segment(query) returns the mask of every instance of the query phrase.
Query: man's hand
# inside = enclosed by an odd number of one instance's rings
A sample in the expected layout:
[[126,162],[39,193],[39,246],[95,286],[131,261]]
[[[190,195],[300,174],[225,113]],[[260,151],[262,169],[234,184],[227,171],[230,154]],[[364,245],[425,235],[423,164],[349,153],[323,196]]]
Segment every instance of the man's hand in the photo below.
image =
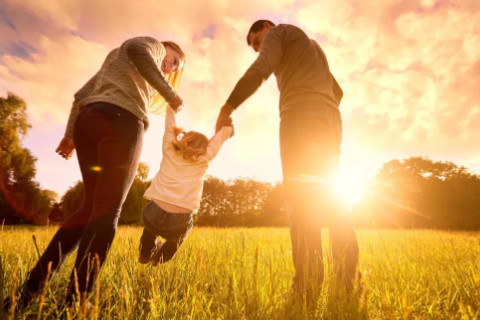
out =
[[74,140],[70,137],[64,136],[56,150],[57,153],[64,158],[68,160],[74,153],[75,147]]
[[227,116],[229,117],[225,119],[225,121],[222,126],[219,130],[223,127],[228,126],[232,128],[232,132],[230,136],[230,138],[234,136],[235,132],[234,129],[233,120],[231,116]]
[[215,130],[215,132],[218,132],[224,126],[232,126],[232,121],[231,114],[235,109],[227,103],[222,107],[217,119]]
[[177,95],[176,97],[169,102],[169,104],[175,112],[176,112],[180,111],[181,107],[183,104],[183,100]]

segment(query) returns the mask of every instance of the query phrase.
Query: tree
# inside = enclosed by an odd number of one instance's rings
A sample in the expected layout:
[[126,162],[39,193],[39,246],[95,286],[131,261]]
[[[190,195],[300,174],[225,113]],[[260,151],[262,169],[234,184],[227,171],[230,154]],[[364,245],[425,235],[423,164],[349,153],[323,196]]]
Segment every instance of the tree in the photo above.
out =
[[235,179],[229,183],[229,187],[228,198],[230,206],[229,210],[230,214],[230,218],[226,225],[259,226],[262,214],[263,214],[262,210],[264,206],[267,195],[273,186],[270,183],[258,181],[251,179]]
[[419,157],[412,157],[401,161],[393,160],[386,163],[378,173],[370,191],[370,197],[361,207],[367,214],[361,212],[360,216],[367,216],[369,220],[379,226],[414,228],[467,229],[480,229],[480,204],[478,200],[478,194],[480,194],[480,177],[471,173],[464,167],[458,166],[451,162],[434,161]]
[[238,179],[227,181],[227,182],[212,176],[208,176],[204,184],[203,194],[200,208],[197,217],[197,225],[204,225],[221,227],[228,226],[273,226],[286,225],[286,211],[283,200],[283,196],[280,184],[273,185],[269,183],[257,181],[253,179]]
[[25,220],[36,222],[45,222],[49,212],[55,196],[51,191],[46,191],[42,190],[39,184],[34,181],[36,173],[35,165],[36,159],[29,150],[22,146],[22,140],[27,133],[29,128],[31,127],[27,120],[25,102],[14,94],[8,93],[7,98],[0,97],[0,213],[0,220],[5,220],[8,222],[21,222]]
[[226,206],[226,195],[228,192],[226,182],[213,176],[207,176],[204,183],[202,198],[199,210],[197,214],[197,221],[199,225],[220,226],[221,224],[223,213],[227,213]]
[[142,215],[143,209],[147,202],[148,201],[144,198],[144,194],[151,182],[146,181],[149,171],[149,167],[145,162],[140,162],[138,167],[136,176],[130,189],[122,209],[119,222],[123,224],[140,224],[142,221]]
[[144,162],[140,162],[138,167],[137,172],[135,179],[145,182],[147,180],[149,171],[150,169],[148,165]]
[[64,214],[59,203],[55,203],[52,208],[48,217],[48,220],[50,224],[58,223],[64,221]]
[[[149,168],[146,163],[141,162],[131,188],[130,189],[124,202],[120,216],[119,223],[124,224],[140,224],[142,220],[141,220],[143,209],[147,201],[143,196],[150,182],[144,180],[148,177]],[[78,210],[83,203],[84,199],[84,187],[83,182],[78,181],[75,185],[69,188],[62,198],[61,203],[61,209],[65,217],[66,218]]]
[[63,221],[77,211],[83,203],[84,199],[84,186],[82,181],[77,181],[74,185],[70,187],[62,197],[60,204],[61,211],[63,212]]
[[263,218],[262,225],[271,226],[288,226],[288,218],[286,204],[284,200],[283,187],[282,183],[278,183],[273,185],[268,192],[262,208]]

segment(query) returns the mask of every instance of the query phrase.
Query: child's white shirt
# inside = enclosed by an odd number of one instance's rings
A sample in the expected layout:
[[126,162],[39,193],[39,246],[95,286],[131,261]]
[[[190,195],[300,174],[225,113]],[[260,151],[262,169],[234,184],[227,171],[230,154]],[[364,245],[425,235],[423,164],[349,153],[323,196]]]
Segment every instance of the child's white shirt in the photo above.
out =
[[204,180],[210,161],[214,159],[223,144],[232,134],[233,127],[226,126],[219,130],[211,140],[208,145],[206,154],[199,161],[187,160],[183,159],[182,153],[176,150],[172,143],[176,138],[174,131],[174,127],[176,126],[175,113],[169,105],[166,109],[165,126],[165,131],[163,139],[163,157],[160,165],[160,169],[149,187],[145,192],[144,197],[150,200],[156,199],[173,205],[191,210],[195,213],[199,209],[203,188]]

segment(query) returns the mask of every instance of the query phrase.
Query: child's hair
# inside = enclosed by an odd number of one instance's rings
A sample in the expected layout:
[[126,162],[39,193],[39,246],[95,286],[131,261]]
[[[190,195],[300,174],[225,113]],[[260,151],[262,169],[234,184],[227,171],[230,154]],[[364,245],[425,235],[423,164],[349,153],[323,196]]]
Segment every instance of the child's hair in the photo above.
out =
[[[201,157],[205,155],[209,142],[208,138],[204,135],[196,131],[192,131],[184,132],[182,128],[174,127],[174,133],[177,138],[172,142],[174,149],[182,153],[182,155],[185,160],[189,160],[198,161]],[[181,135],[181,137],[178,136]]]

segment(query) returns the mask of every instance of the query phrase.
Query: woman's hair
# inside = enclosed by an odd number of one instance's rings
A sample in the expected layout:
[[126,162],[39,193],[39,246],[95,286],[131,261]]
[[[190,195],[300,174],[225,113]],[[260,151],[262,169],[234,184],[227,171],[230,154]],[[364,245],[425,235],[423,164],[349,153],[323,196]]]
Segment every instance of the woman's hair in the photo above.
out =
[[190,160],[197,161],[206,154],[207,149],[209,142],[208,138],[204,135],[198,132],[194,131],[184,132],[181,128],[175,127],[174,129],[174,133],[177,138],[172,142],[174,149],[182,153],[183,158],[186,160]]
[[169,46],[170,47],[179,54],[182,60],[184,61],[186,56],[182,49],[181,48],[178,44],[172,41],[164,41],[161,43],[165,46]]
[[[179,63],[177,70],[168,74],[164,74],[165,79],[171,84],[176,93],[178,91],[181,77],[183,72],[183,68],[185,64],[185,54],[179,45],[172,41],[163,41],[162,44],[166,47],[170,47],[180,55],[181,59]],[[157,92],[153,102],[149,108],[149,111],[155,114],[160,114],[165,113],[166,107],[168,106],[168,102],[164,99],[162,95]]]

